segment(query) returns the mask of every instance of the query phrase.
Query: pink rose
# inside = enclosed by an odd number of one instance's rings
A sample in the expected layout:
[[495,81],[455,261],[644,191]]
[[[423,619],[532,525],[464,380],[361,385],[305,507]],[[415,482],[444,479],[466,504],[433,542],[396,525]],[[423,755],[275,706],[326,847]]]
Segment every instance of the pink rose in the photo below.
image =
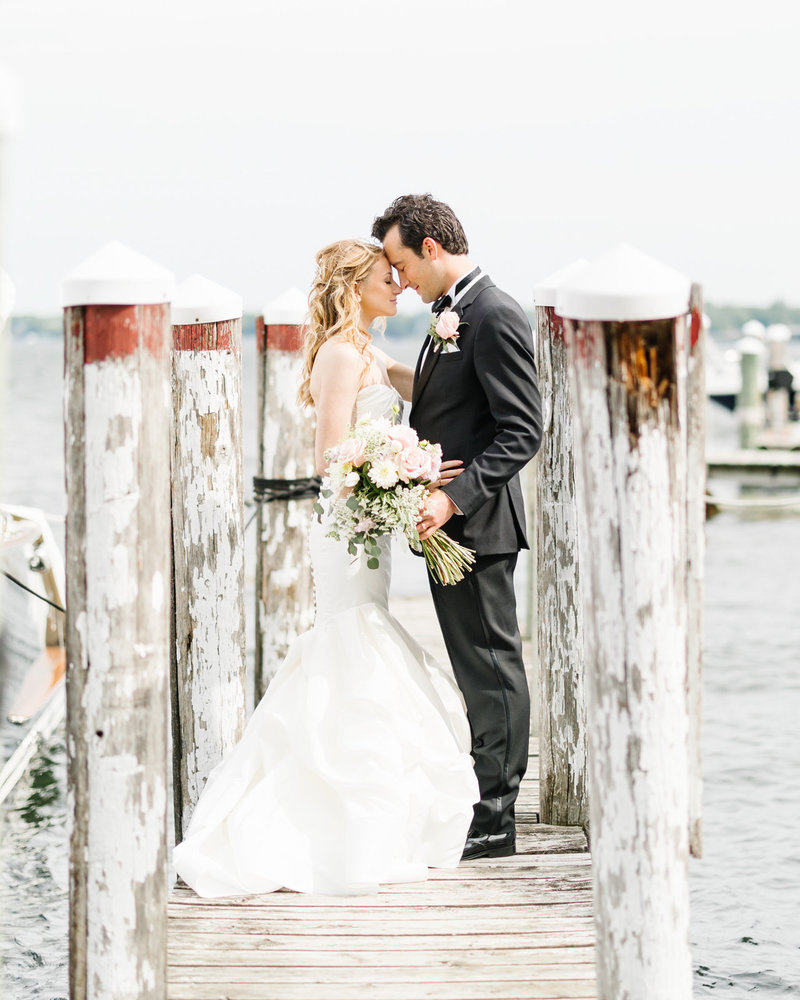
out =
[[454,340],[458,335],[458,328],[460,321],[459,315],[452,310],[445,310],[440,316],[436,324],[435,329],[437,336],[443,340]]
[[400,445],[400,450],[405,450],[415,448],[418,444],[418,437],[414,429],[407,425],[399,424],[390,427],[387,432],[387,437],[392,441]]
[[442,452],[441,445],[437,443],[433,444],[426,444],[425,452],[428,457],[429,465],[429,473],[428,477],[429,481],[435,481],[439,479],[442,461]]
[[361,466],[365,459],[365,443],[363,439],[359,437],[352,437],[344,440],[338,447],[337,452],[338,461],[350,464],[355,467]]
[[429,481],[432,477],[432,466],[431,455],[426,451],[417,447],[402,450],[399,457],[401,474],[404,481],[415,480]]

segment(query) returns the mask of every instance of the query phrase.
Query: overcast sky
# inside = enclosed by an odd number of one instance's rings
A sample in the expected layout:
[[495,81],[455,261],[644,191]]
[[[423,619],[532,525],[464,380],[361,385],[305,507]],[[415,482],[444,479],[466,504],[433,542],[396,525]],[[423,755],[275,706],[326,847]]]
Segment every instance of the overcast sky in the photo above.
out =
[[474,259],[527,306],[534,282],[579,256],[592,257],[623,239],[704,283],[707,300],[765,304],[777,298],[800,305],[800,4],[795,0],[676,0],[659,5],[618,0],[411,0],[392,4],[377,0],[0,0],[0,116],[10,103],[9,78],[17,89],[17,125],[2,145],[3,184],[0,205],[4,262],[18,289],[18,310],[57,311],[59,278],[108,240],[118,239],[174,270],[179,280],[196,271],[241,293],[252,311],[290,286],[308,287],[316,249],[335,238],[368,234],[372,220],[397,194],[426,190],[451,204],[465,225]]

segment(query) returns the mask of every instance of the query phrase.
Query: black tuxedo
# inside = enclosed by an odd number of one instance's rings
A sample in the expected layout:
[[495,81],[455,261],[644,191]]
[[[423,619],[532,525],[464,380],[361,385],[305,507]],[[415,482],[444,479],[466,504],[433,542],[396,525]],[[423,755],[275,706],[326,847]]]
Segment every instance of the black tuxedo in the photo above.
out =
[[454,515],[443,527],[449,535],[476,550],[476,565],[460,584],[443,586],[429,578],[437,614],[457,681],[465,697],[473,738],[473,755],[482,798],[475,810],[475,828],[488,833],[508,833],[514,830],[514,803],[527,763],[530,707],[516,613],[513,576],[518,550],[527,547],[524,507],[518,472],[535,455],[541,440],[541,404],[536,379],[531,328],[521,307],[484,275],[454,305],[461,319],[456,352],[441,353],[426,339],[415,376],[410,422],[422,438],[441,443],[444,459],[463,459],[465,471],[444,488],[463,515]]

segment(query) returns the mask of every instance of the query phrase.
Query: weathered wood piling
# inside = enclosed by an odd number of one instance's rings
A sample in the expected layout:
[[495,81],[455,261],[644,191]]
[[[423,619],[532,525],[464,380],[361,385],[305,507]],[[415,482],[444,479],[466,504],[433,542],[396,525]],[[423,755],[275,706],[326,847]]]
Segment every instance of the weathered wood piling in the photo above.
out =
[[763,343],[752,336],[745,336],[738,344],[740,355],[741,387],[736,403],[736,412],[739,419],[739,440],[741,449],[752,449],[757,447],[758,436],[762,432],[764,424],[764,407],[760,383],[761,361],[764,351]]
[[693,283],[690,294],[690,318],[687,351],[686,541],[686,600],[687,614],[686,631],[687,653],[688,746],[689,845],[691,854],[698,858],[702,856],[702,796],[703,788],[701,758],[703,601],[706,505],[706,403],[705,343],[708,319],[703,313],[702,288]]
[[786,433],[790,414],[790,389],[793,385],[793,378],[787,363],[786,348],[791,338],[791,330],[785,324],[772,324],[766,329],[767,352],[767,370],[768,378],[766,396],[766,410],[767,424],[776,443],[780,442],[781,436]]
[[594,899],[597,951],[598,996],[603,1000],[688,1000],[691,994],[691,968],[688,941],[688,723],[685,562],[686,546],[685,318],[689,308],[689,280],[627,246],[604,255],[557,290],[557,313],[564,317],[573,396],[577,451],[583,466],[580,525],[588,531],[583,581],[589,586],[586,674]]
[[171,273],[119,244],[110,244],[70,273],[63,282],[66,387],[67,711],[68,796],[70,821],[70,993],[72,1000],[164,998],[166,988],[167,788],[170,545],[169,530],[169,356]]
[[172,646],[173,753],[176,838],[181,840],[210,771],[241,737],[246,719],[246,671],[244,577],[244,499],[242,442],[241,297],[196,274],[177,287],[172,307],[172,506],[174,639]]
[[296,401],[301,362],[306,301],[301,292],[292,290],[269,304],[257,321],[258,423],[258,482],[260,497],[257,526],[255,700],[259,701],[286,653],[290,641],[313,625],[314,609],[308,538],[315,488],[314,445],[315,418],[312,410],[301,410]]
[[543,440],[538,458],[536,527],[539,688],[540,799],[542,823],[586,826],[589,822],[586,717],[584,687],[584,628],[576,478],[572,405],[562,321],[555,311],[557,286],[589,265],[588,261],[579,260],[535,285],[537,361],[543,410]]

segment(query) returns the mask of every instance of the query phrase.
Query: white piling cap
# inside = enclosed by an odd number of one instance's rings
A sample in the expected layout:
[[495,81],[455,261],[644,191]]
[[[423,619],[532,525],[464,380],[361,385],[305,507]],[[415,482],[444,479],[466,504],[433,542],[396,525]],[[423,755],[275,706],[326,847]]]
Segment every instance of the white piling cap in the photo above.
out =
[[61,298],[63,306],[157,304],[171,301],[174,285],[174,276],[171,271],[119,242],[115,241],[106,245],[86,259],[66,275],[61,283]]
[[189,325],[222,322],[241,318],[243,314],[243,301],[241,296],[198,274],[193,274],[178,285],[174,293],[171,310],[171,324],[176,325]]
[[298,289],[294,287],[289,289],[271,301],[264,307],[263,314],[265,325],[301,325],[305,320],[308,310],[308,304],[307,297]]
[[751,336],[742,338],[736,345],[740,354],[747,355],[764,355],[764,345],[762,340]]
[[766,330],[766,337],[769,342],[784,342],[791,339],[791,332],[788,326],[781,324],[770,324]]
[[765,335],[766,329],[763,323],[756,319],[752,319],[745,322],[742,326],[741,331],[744,337],[750,337],[763,338]]
[[588,260],[580,258],[565,266],[538,282],[534,286],[534,300],[536,306],[545,307],[554,307],[556,303],[557,290],[560,285],[578,276],[589,264]]
[[556,310],[560,316],[581,320],[612,321],[639,321],[672,318],[688,313],[691,283],[686,276],[625,243],[621,244],[600,257],[573,277],[562,283],[557,289]]
[[0,268],[0,333],[13,313],[16,297],[15,287],[9,275],[4,269]]

